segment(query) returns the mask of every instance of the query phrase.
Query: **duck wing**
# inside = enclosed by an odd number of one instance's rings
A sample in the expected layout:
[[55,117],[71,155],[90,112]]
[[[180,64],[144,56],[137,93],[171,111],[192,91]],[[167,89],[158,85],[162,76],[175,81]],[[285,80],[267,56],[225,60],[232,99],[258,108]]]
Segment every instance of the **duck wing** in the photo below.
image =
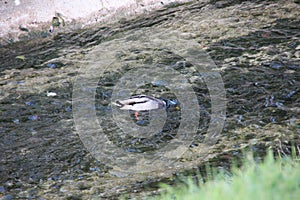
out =
[[144,96],[134,96],[128,99],[116,101],[118,102],[115,102],[121,105],[132,105],[142,103],[147,103],[145,102],[150,101],[150,99]]

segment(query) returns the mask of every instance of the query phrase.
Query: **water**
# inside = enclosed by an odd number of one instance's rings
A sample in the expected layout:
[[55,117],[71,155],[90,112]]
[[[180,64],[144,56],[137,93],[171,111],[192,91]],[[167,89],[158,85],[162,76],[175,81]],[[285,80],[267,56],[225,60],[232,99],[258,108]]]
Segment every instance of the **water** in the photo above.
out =
[[[214,4],[198,3],[163,9],[148,16],[122,24],[108,25],[104,28],[93,28],[70,33],[61,33],[52,38],[39,38],[2,47],[0,55],[1,64],[0,72],[1,94],[0,139],[1,179],[0,185],[3,195],[24,198],[29,196],[48,198],[58,198],[57,194],[66,197],[68,193],[77,194],[84,193],[83,198],[94,196],[115,197],[123,193],[128,193],[133,183],[138,183],[137,188],[145,186],[147,177],[152,177],[152,183],[198,165],[209,156],[221,159],[224,152],[228,155],[238,155],[241,149],[248,147],[259,153],[270,147],[283,154],[290,153],[291,137],[295,145],[299,144],[299,80],[299,59],[297,55],[299,43],[299,16],[295,7],[291,3],[283,5],[276,3],[267,7],[269,13],[275,13],[272,18],[265,14],[268,2],[255,4],[246,3],[216,8]],[[120,163],[127,159],[134,164],[140,162],[140,166],[147,165],[147,158],[155,153],[162,160],[153,160],[153,170],[144,174],[134,174],[116,170],[116,165],[94,158],[75,131],[76,123],[72,114],[76,106],[72,105],[75,81],[85,68],[91,67],[91,73],[88,80],[97,80],[94,87],[84,87],[90,85],[80,82],[82,92],[96,98],[90,103],[78,105],[95,112],[95,117],[86,116],[99,121],[107,138],[120,149],[108,148],[110,159]],[[128,133],[116,126],[113,118],[113,109],[109,101],[116,97],[121,98],[140,93],[173,99],[179,95],[183,108],[179,111],[169,111],[166,122],[148,138],[144,133],[151,132],[145,127],[144,132]],[[195,53],[192,41],[196,41],[200,48],[208,53],[217,65],[213,71],[220,74],[224,83],[226,94],[226,120],[223,131],[215,137],[218,142],[207,146],[207,131],[211,122],[217,125],[221,123],[221,119],[211,113],[223,109],[211,100],[212,94],[218,97],[218,87],[209,85],[215,80],[206,81],[205,77],[213,77],[206,71],[199,72],[194,63],[203,56],[193,60]],[[173,149],[176,145],[174,138],[185,136],[177,129],[183,124],[182,130],[190,130],[189,125],[197,124],[192,140],[184,150],[184,144],[174,152],[184,152],[179,163],[173,153],[165,154],[157,151],[169,143]],[[200,118],[196,123],[189,119],[198,117],[189,105],[197,105]],[[145,160],[135,160],[136,155],[142,155],[146,153]],[[194,93],[183,93],[180,97],[180,91],[187,91],[190,85]],[[114,94],[118,83],[125,88]],[[78,185],[79,180],[90,186],[85,188]],[[254,11],[261,14],[256,17],[248,14]],[[128,112],[129,123],[136,124]],[[86,129],[86,135],[93,134],[93,130]],[[159,69],[170,73],[156,74]],[[171,84],[166,87],[166,77]],[[181,41],[186,41],[188,45],[182,45]],[[147,81],[147,77],[153,77],[152,81]],[[151,70],[143,75],[143,70]],[[177,160],[170,165],[169,160]],[[189,60],[182,55],[191,56]],[[93,147],[101,149],[102,145]],[[88,129],[93,124],[87,124]],[[286,16],[285,20],[279,16]]]

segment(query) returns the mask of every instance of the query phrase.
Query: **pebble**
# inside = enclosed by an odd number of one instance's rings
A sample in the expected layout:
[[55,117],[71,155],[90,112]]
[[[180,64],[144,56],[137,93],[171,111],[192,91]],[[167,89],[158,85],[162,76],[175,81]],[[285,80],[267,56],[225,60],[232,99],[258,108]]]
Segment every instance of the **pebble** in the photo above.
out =
[[0,193],[4,193],[6,190],[4,186],[0,186]]
[[50,69],[56,68],[56,64],[52,63],[48,63],[47,66],[47,67],[52,68]]
[[65,109],[66,113],[67,112],[73,111],[72,110],[71,106],[67,106]]
[[24,103],[26,104],[25,105],[29,106],[33,105],[33,102],[29,101],[28,101]]
[[165,81],[161,80],[156,80],[151,83],[155,86],[166,86],[167,84]]
[[57,96],[57,93],[53,92],[47,92],[47,97],[52,97]]
[[19,119],[15,119],[14,118],[13,123],[18,124],[20,124],[20,120]]
[[283,68],[283,64],[278,62],[272,62],[271,64],[270,62],[270,67],[274,69],[279,69]]
[[22,85],[26,84],[25,83],[25,81],[17,81],[17,84]]
[[295,91],[291,91],[284,97],[286,98],[290,98],[297,92]]
[[9,195],[6,195],[2,197],[1,198],[0,200],[13,200],[14,199],[12,195],[8,194]]
[[36,115],[32,115],[27,118],[32,121],[38,120],[39,117]]
[[289,65],[288,68],[294,70],[300,70],[300,65]]

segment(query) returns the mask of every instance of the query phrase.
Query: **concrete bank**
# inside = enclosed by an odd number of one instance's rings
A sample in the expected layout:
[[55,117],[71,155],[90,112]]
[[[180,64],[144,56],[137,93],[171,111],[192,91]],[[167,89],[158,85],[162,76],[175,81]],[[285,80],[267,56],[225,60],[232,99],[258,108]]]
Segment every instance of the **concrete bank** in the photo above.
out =
[[69,30],[81,28],[94,24],[118,20],[145,13],[172,3],[185,2],[189,0],[106,0],[84,0],[86,1],[76,0],[71,1],[63,0],[32,0],[28,1],[20,0],[0,0],[0,44],[10,43],[22,39],[31,38],[35,36],[47,35],[52,24],[53,18],[58,16],[64,20],[65,26],[59,28],[64,30],[69,29]]

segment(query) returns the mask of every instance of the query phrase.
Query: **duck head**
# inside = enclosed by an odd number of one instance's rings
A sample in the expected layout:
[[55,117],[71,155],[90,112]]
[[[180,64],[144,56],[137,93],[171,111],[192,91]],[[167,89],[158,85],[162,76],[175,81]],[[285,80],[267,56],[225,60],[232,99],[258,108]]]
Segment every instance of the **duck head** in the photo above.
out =
[[178,100],[175,100],[163,99],[164,100],[166,104],[166,108],[174,108],[176,110],[180,110],[180,104]]

